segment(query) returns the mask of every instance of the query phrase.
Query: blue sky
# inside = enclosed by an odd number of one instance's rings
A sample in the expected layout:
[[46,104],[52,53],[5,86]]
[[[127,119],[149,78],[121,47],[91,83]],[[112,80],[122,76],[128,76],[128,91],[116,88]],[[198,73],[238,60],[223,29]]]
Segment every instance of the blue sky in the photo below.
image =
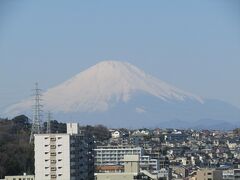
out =
[[43,0],[39,1],[21,0],[0,0],[0,111],[7,106],[31,95],[31,90],[34,86],[34,82],[38,81],[41,87],[45,90],[58,84],[102,60],[111,60],[128,61],[149,73],[184,90],[194,93],[203,97],[220,99],[240,107],[240,2],[236,0],[199,0],[195,1],[189,0],[180,0],[165,1],[155,0],[149,1],[145,0],[123,0],[117,1],[107,0],[79,1]]

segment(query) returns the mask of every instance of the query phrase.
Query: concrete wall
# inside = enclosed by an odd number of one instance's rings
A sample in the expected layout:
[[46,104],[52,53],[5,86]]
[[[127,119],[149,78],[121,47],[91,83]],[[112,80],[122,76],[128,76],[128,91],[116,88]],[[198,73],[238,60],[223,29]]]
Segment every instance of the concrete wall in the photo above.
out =
[[135,174],[139,173],[139,159],[140,161],[139,155],[124,155],[124,169],[125,173],[137,173]]

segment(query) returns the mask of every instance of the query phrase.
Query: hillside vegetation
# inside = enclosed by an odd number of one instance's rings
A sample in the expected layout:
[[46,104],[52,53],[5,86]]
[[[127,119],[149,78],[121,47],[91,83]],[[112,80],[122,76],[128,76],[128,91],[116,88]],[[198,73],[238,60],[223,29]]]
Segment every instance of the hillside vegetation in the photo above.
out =
[[[0,179],[7,175],[20,175],[25,172],[28,174],[34,174],[34,149],[33,144],[29,144],[29,140],[31,132],[31,126],[29,118],[24,115],[20,115],[10,120],[6,119],[0,119]],[[66,133],[66,123],[59,123],[55,120],[51,122],[51,131],[54,133],[58,132],[61,133]],[[43,132],[46,128],[46,123],[44,123]]]
[[5,175],[16,175],[21,174],[24,172],[31,174],[33,174],[34,170],[34,156],[33,145],[29,145],[29,139],[31,126],[30,125],[29,120],[26,116],[22,115],[16,117],[11,120],[5,119],[1,119],[0,122],[0,178],[4,178]]
[[[8,119],[4,119],[0,118],[0,179],[4,178],[7,175],[22,175],[24,172],[28,174],[34,174],[34,144],[29,144],[29,140],[31,132],[31,124],[29,118],[24,115],[20,115],[10,120]],[[109,139],[110,135],[109,130],[105,126],[99,125],[94,126],[82,126],[81,130],[93,136],[96,142],[101,142]],[[51,121],[51,133],[66,133],[66,123],[61,123],[55,120]],[[46,132],[46,128],[47,124],[45,121],[43,124],[43,132]]]

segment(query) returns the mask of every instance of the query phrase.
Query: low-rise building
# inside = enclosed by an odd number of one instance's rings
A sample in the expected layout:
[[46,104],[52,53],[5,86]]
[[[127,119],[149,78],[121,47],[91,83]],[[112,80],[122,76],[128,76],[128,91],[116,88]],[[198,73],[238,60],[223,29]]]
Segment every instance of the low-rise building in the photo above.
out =
[[151,156],[145,156],[143,153],[143,148],[139,147],[129,146],[98,146],[95,150],[95,167],[96,165],[99,169],[99,166],[114,165],[124,165],[124,155],[139,155],[140,159],[140,166],[143,170],[147,170],[151,172],[157,172],[159,169],[159,162],[157,159],[153,159],[149,157]]
[[227,170],[223,170],[223,180],[240,180],[240,169],[229,169]]
[[198,180],[220,180],[224,179],[222,177],[222,170],[213,169],[209,169],[207,168],[205,169],[201,169],[196,172],[196,174],[195,179]]
[[120,138],[121,136],[121,132],[117,130],[112,132],[111,133],[112,138]]
[[3,180],[35,180],[35,176],[33,175],[27,175],[24,173],[23,175],[9,176],[5,176],[5,179]]
[[[124,155],[124,171],[115,173],[114,172],[106,173],[95,173],[95,180],[141,180],[145,179],[158,180],[161,178],[159,178],[161,174],[152,174],[146,170],[141,170],[140,167],[140,159],[139,155]],[[166,174],[163,175],[166,176]],[[166,180],[168,180],[167,178]]]
[[124,172],[116,173],[111,172],[109,173],[95,173],[95,180],[128,180],[132,180],[137,179],[137,177],[140,171],[139,170],[139,155],[125,155],[124,158]]

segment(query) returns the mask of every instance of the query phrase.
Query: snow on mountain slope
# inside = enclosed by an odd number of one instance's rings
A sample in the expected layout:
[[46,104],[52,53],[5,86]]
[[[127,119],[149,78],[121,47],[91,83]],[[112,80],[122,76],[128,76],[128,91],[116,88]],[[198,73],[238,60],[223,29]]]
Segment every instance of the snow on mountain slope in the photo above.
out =
[[[106,111],[117,103],[122,102],[127,103],[135,93],[139,92],[148,94],[167,102],[172,101],[179,101],[192,100],[200,103],[204,103],[203,99],[197,96],[174,87],[146,73],[134,66],[126,62],[112,61],[103,61],[78,74],[72,78],[55,87],[50,89],[43,93],[44,105],[44,109],[46,109],[55,112],[62,112],[66,113],[71,112],[99,112]],[[21,102],[10,107],[6,110],[7,115],[8,113],[17,114],[30,109],[33,101],[29,99]]]

